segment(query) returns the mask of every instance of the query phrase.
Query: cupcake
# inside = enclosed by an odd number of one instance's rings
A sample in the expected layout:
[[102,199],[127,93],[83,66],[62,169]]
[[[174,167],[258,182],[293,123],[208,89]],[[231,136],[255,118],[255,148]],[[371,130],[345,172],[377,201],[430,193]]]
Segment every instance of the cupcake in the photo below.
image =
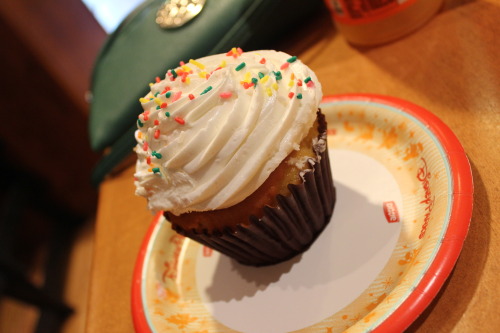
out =
[[137,158],[135,178],[136,194],[147,198],[149,209],[154,212],[162,211],[177,232],[233,258],[242,264],[258,266],[274,264],[291,258],[308,249],[330,220],[335,200],[335,193],[329,164],[325,119],[318,107],[322,97],[321,86],[315,74],[296,57],[280,52],[269,50],[247,52],[234,48],[229,52],[180,63],[179,67],[167,71],[164,78],[150,84],[151,91],[140,101],[144,110],[137,118],[136,145]]

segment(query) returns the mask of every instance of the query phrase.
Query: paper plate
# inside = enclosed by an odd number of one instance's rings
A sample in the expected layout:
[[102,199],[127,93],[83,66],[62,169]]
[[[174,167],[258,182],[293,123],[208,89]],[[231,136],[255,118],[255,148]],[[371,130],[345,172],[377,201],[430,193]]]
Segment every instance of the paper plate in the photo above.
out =
[[448,127],[430,112],[408,102],[390,97],[371,95],[326,96],[321,107],[328,121],[328,136],[332,171],[338,197],[333,216],[328,226],[308,251],[286,262],[272,266],[259,268],[243,266],[220,254],[175,233],[160,213],[156,216],[146,236],[137,260],[132,289],[132,311],[136,332],[259,332],[382,332],[401,331],[408,327],[433,299],[453,268],[467,233],[472,211],[473,184],[469,163],[460,143]]

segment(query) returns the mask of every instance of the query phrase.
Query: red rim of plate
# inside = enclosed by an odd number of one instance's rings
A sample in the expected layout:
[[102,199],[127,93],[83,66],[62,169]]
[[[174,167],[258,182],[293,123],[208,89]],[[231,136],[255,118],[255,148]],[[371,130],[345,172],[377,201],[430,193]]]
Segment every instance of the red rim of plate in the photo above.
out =
[[[453,196],[452,207],[448,227],[437,253],[434,259],[416,287],[401,304],[382,322],[371,332],[400,332],[405,330],[425,309],[435,297],[454,267],[460,253],[469,228],[473,205],[473,180],[469,162],[461,144],[452,131],[435,115],[423,108],[410,102],[394,97],[372,94],[343,94],[324,97],[322,103],[329,103],[345,101],[352,101],[376,103],[393,107],[402,111],[416,118],[432,132],[440,143],[446,154],[450,165],[453,184]],[[141,286],[144,262],[151,237],[162,216],[161,212],[156,215],[143,240],[134,269],[131,300],[133,322],[136,332],[145,333],[152,333],[147,321],[142,300]]]

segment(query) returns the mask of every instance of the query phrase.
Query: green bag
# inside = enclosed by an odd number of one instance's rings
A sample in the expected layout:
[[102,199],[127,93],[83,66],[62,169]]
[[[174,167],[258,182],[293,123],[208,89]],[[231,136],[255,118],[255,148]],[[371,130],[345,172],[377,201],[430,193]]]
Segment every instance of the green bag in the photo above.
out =
[[229,51],[232,47],[240,47],[244,50],[272,48],[273,42],[324,8],[321,0],[310,1],[302,0],[207,0],[201,13],[185,25],[174,29],[163,29],[155,21],[158,9],[164,4],[166,0],[150,0],[145,2],[132,12],[109,37],[96,60],[92,80],[92,96],[89,126],[91,146],[96,151],[108,150],[94,170],[92,178],[92,183],[97,184],[123,159],[131,152],[135,144],[134,134],[137,116],[143,111],[138,100],[148,92],[148,85],[157,76],[162,77],[168,69],[177,67],[180,61]]

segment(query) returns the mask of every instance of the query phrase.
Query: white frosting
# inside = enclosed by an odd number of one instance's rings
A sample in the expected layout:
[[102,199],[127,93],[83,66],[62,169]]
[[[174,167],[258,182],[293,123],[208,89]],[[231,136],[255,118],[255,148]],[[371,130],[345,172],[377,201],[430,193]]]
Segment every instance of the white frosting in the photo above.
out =
[[204,211],[225,208],[241,202],[260,186],[292,150],[296,149],[313,124],[322,95],[320,83],[314,73],[299,60],[285,53],[268,50],[249,52],[234,49],[228,53],[205,57],[178,67],[175,76],[170,69],[163,80],[151,85],[151,92],[141,101],[145,112],[139,115],[136,152],[138,156],[135,176],[136,194],[147,197],[149,209],[153,211],[166,210],[178,215],[189,211]]

